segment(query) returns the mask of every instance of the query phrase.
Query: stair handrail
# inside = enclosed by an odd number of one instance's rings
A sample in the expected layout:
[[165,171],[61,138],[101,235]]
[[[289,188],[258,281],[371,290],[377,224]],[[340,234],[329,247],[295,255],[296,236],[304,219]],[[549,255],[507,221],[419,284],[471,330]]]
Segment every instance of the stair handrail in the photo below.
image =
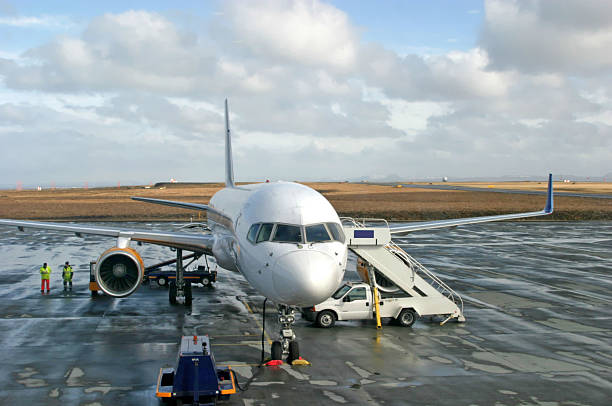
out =
[[399,246],[392,241],[387,244],[386,248],[395,252],[401,256],[406,259],[409,264],[409,268],[413,271],[413,276],[415,271],[414,268],[415,266],[419,270],[425,274],[441,288],[448,293],[447,297],[455,303],[459,302],[461,311],[463,314],[463,301],[460,295],[458,294],[437,276],[423,265],[407,253]]
[[389,228],[388,220],[381,218],[374,218],[364,217],[360,218],[346,217],[340,217],[341,222],[343,225],[347,222],[358,228],[366,228],[369,226],[365,223],[382,223],[382,225],[374,226],[370,227],[384,227]]

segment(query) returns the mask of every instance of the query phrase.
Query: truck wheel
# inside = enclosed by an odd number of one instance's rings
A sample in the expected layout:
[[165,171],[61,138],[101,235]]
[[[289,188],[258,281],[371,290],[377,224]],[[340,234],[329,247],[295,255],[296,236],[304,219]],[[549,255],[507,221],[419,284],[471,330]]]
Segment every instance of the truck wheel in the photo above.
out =
[[207,277],[202,277],[201,280],[202,285],[205,287],[209,287],[211,286],[211,282],[209,278]]
[[281,360],[282,358],[282,347],[280,342],[278,341],[274,341],[271,346],[271,359],[274,360]]
[[329,310],[325,310],[320,312],[317,316],[317,317],[316,321],[319,326],[323,328],[329,328],[334,326],[335,322],[335,318],[334,314],[330,311]]
[[400,325],[404,327],[411,327],[414,323],[415,322],[417,317],[415,311],[412,309],[403,309],[399,315],[396,320],[397,320]]
[[167,280],[164,276],[160,276],[157,280],[157,284],[160,286],[164,287],[167,286]]
[[186,280],[185,285],[184,291],[185,295],[185,306],[188,306],[192,304],[192,297],[193,299],[192,291],[192,287],[191,282],[187,282]]
[[177,290],[175,281],[171,281],[169,284],[169,300],[170,304],[174,305],[178,302],[176,300]]
[[290,363],[294,360],[295,360],[299,359],[300,355],[299,354],[299,346],[297,341],[291,341],[289,344],[289,354],[287,360],[288,363]]

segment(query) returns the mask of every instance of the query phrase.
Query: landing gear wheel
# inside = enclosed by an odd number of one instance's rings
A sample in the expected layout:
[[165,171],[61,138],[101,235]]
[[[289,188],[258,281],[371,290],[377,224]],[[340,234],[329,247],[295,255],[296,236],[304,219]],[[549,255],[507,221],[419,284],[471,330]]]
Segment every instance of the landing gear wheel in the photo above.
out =
[[282,360],[282,346],[280,342],[278,341],[274,341],[271,346],[271,359],[274,360]]
[[166,287],[168,282],[167,283],[167,279],[163,276],[162,276],[157,279],[157,284],[162,287]]
[[192,292],[192,287],[191,282],[185,282],[184,292],[185,296],[185,305],[188,306],[192,304],[192,297],[193,299]]
[[211,286],[211,282],[209,278],[207,277],[202,277],[201,280],[202,285],[205,287],[209,287]]
[[406,327],[410,327],[413,325],[417,318],[415,311],[412,309],[403,309],[399,315],[396,320],[401,326]]
[[299,346],[297,341],[291,341],[289,344],[289,354],[287,360],[288,363],[292,363],[291,362],[300,358],[299,351]]
[[171,281],[169,284],[169,300],[170,304],[175,305],[177,302],[176,298],[177,294],[177,289],[175,281]]
[[317,325],[323,328],[329,328],[334,326],[335,322],[335,318],[334,314],[330,311],[329,310],[325,310],[323,311],[322,311],[318,314],[316,319]]

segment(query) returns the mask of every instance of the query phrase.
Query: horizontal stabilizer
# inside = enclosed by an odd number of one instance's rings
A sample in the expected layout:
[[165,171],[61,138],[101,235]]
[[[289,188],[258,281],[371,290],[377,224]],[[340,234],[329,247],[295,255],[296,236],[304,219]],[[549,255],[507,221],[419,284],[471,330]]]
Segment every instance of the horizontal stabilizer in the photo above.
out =
[[207,205],[195,203],[183,202],[174,201],[159,199],[139,197],[132,197],[133,200],[162,205],[187,209],[196,210],[200,210],[209,211],[213,212],[218,213],[217,211]]

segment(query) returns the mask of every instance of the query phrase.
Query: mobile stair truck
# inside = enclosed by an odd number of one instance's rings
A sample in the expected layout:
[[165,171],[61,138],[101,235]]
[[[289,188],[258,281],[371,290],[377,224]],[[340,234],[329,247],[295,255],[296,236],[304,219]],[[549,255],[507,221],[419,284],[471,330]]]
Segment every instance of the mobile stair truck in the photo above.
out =
[[411,326],[419,316],[439,316],[443,318],[441,325],[454,318],[461,322],[465,322],[462,298],[440,279],[391,241],[391,236],[388,224],[385,220],[375,219],[365,219],[358,221],[351,218],[343,218],[343,226],[349,249],[357,255],[357,270],[364,283],[348,283],[341,286],[328,300],[309,308],[302,308],[302,314],[306,319],[315,322],[322,327],[332,327],[337,320],[377,319],[377,327],[381,328],[381,318],[391,318],[404,326]]

